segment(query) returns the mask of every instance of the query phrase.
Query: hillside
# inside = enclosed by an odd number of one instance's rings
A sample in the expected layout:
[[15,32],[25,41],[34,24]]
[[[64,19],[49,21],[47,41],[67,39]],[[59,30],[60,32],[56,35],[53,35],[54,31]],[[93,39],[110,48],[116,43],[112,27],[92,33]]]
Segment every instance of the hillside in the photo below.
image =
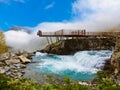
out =
[[0,54],[7,52],[8,49],[5,42],[4,34],[0,31]]

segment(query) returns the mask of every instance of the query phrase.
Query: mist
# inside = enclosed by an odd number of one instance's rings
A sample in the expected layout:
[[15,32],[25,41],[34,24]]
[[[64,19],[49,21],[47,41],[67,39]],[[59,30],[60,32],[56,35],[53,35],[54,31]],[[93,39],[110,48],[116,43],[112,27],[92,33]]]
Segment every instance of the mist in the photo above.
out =
[[45,38],[41,38],[39,37],[34,33],[30,34],[26,32],[22,31],[18,31],[10,30],[12,31],[8,31],[4,33],[5,35],[6,40],[6,44],[13,49],[18,50],[31,52],[42,49],[47,45],[47,40]]

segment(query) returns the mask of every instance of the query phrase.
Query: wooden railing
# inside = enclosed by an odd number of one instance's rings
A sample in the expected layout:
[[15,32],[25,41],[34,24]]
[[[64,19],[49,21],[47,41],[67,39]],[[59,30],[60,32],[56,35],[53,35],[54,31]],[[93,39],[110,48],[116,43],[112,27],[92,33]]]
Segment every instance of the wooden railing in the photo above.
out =
[[86,30],[58,30],[60,31],[50,32],[44,32],[38,31],[37,35],[41,36],[40,37],[44,36],[42,37],[49,36],[56,36],[54,37],[61,36],[72,36],[70,37],[75,36],[119,36],[120,34],[120,32],[86,32]]

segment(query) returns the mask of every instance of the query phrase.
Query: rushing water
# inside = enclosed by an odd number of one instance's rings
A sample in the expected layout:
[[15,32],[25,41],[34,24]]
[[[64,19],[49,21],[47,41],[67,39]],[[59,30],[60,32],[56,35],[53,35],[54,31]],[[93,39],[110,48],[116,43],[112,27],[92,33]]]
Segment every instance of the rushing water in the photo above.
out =
[[95,73],[100,70],[104,66],[105,60],[110,58],[112,53],[112,51],[106,50],[102,50],[98,51],[82,51],[75,53],[77,54],[71,55],[56,55],[44,53],[37,52],[35,56],[33,57],[33,61],[37,62],[38,63],[30,64],[29,67],[30,68],[37,72],[41,72],[43,73],[59,75],[59,76],[64,77],[68,76],[69,77],[72,79],[77,80],[91,80],[95,77]]

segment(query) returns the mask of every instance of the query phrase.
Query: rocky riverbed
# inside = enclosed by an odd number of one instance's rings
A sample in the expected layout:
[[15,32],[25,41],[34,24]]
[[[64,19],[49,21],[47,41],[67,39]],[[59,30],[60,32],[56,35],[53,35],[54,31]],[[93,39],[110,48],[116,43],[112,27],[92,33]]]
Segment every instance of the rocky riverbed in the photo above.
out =
[[31,62],[31,60],[33,53],[24,52],[16,51],[11,51],[4,54],[1,54],[0,57],[0,74],[5,74],[11,77],[15,78],[19,78],[23,76],[25,72],[24,68],[25,69],[26,68],[26,64]]

